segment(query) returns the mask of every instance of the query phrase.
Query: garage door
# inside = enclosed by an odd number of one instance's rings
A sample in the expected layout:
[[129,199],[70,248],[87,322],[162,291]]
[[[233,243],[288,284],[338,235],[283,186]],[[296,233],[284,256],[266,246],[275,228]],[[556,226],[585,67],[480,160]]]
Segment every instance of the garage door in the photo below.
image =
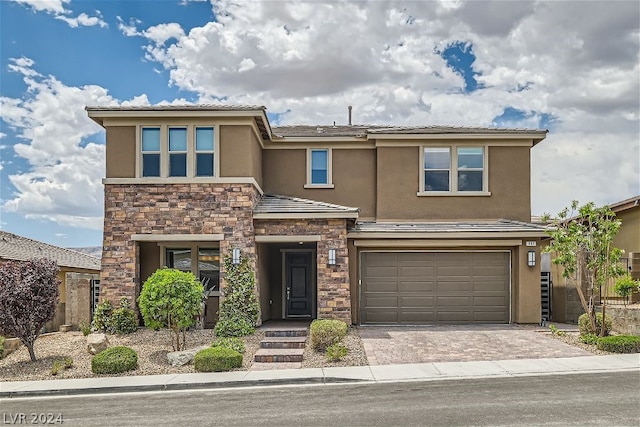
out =
[[509,323],[509,285],[510,270],[509,253],[505,252],[362,252],[361,322],[390,324],[397,323],[417,324],[458,323]]

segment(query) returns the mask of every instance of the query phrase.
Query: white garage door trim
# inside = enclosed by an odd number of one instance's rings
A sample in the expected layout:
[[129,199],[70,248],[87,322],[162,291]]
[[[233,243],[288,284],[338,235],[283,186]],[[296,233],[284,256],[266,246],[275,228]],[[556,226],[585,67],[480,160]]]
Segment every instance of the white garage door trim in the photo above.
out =
[[[500,253],[507,254],[508,264],[508,293],[507,297],[508,301],[508,324],[512,323],[513,314],[512,293],[512,250],[421,250],[399,249],[393,250],[364,250],[359,252],[358,258],[359,262],[358,271],[358,300],[359,304],[358,311],[360,324],[367,324],[363,322],[364,314],[363,273],[363,254],[368,253],[459,253],[463,254],[478,253]],[[395,324],[408,324],[406,323],[392,323]],[[380,325],[380,323],[374,323],[372,324]],[[443,322],[442,324],[447,324]]]

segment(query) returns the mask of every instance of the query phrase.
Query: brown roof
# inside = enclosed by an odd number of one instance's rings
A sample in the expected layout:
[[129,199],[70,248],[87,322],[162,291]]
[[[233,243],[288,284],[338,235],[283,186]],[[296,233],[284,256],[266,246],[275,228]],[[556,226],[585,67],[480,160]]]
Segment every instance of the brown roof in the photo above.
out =
[[268,215],[277,215],[286,216],[290,215],[294,217],[301,214],[321,214],[325,216],[330,215],[335,215],[335,218],[357,218],[359,209],[358,208],[350,207],[306,199],[272,194],[265,194],[261,199],[254,209],[254,217],[259,219],[261,214]]
[[640,195],[639,195],[609,205],[609,208],[616,213],[640,206]]
[[165,105],[143,106],[86,106],[85,111],[119,111],[123,112],[136,111],[254,111],[259,110],[266,111],[266,106],[248,105],[236,105],[214,104],[197,104],[191,105],[187,104],[185,105]]
[[6,232],[0,230],[0,259],[24,261],[34,258],[47,258],[55,261],[59,266],[98,271],[100,271],[101,265],[101,259],[69,249],[59,247]]
[[399,223],[377,222],[358,222],[348,230],[352,233],[449,233],[453,234],[463,232],[510,232],[521,233],[526,232],[543,233],[547,227],[535,224],[504,219],[490,221],[445,221],[423,222],[405,222]]

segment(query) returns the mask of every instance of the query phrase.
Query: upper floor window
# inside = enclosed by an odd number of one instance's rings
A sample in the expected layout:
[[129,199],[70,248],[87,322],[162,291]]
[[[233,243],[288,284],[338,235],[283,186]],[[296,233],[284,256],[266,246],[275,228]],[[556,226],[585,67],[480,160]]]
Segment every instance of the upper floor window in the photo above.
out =
[[424,147],[422,161],[423,165],[420,190],[419,195],[442,195],[455,194],[488,195],[486,180],[486,160],[485,156],[486,146],[459,146],[453,145],[448,147]]
[[217,169],[215,163],[219,159],[215,159],[216,145],[216,128],[212,126],[201,126],[187,125],[181,126],[162,125],[158,126],[143,126],[140,131],[138,176],[143,177],[214,177]]
[[333,188],[332,179],[331,156],[331,149],[307,149],[307,183],[306,188]]
[[141,145],[142,155],[142,177],[157,177],[161,176],[161,153],[160,132],[160,128],[142,128],[142,141]]

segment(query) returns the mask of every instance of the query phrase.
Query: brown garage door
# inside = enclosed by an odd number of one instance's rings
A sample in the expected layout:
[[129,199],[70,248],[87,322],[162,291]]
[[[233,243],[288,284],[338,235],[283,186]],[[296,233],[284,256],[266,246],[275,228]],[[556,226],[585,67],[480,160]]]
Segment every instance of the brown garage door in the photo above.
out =
[[390,324],[397,323],[419,324],[450,323],[509,323],[509,253],[503,252],[362,252],[361,322]]

